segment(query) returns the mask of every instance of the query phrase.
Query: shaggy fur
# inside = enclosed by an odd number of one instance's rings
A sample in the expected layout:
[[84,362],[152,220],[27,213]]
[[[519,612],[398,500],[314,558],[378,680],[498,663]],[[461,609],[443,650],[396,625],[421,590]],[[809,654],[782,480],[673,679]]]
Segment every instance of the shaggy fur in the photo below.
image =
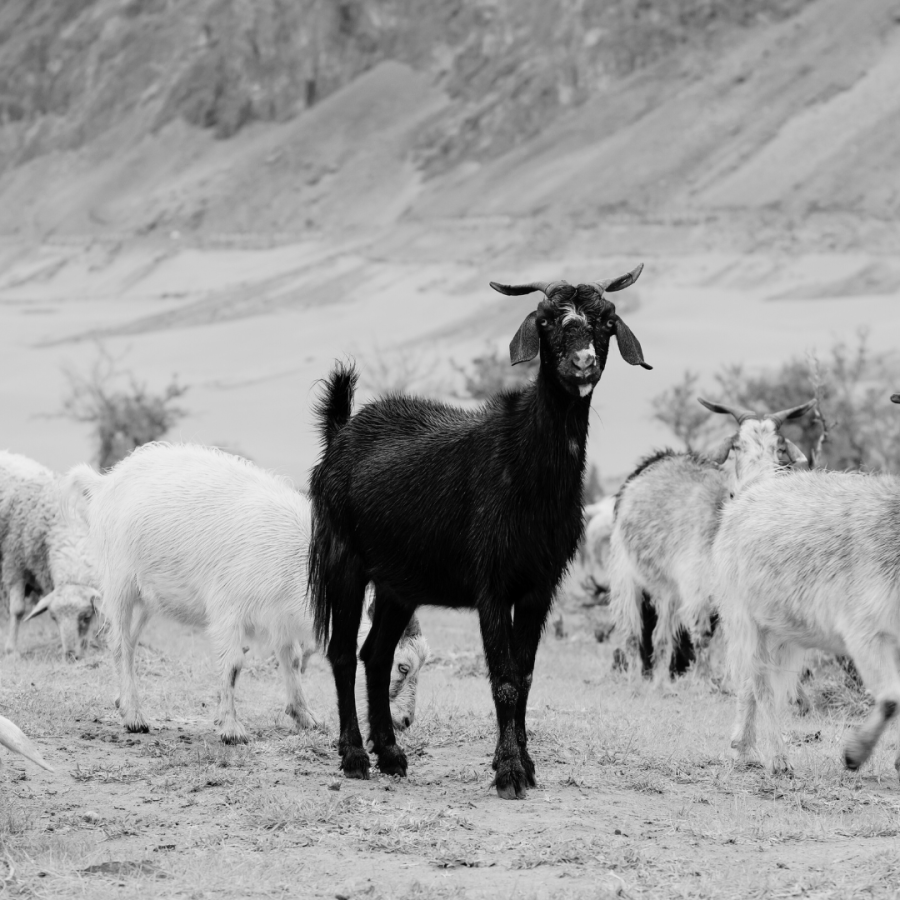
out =
[[[620,489],[616,501],[616,513],[610,540],[610,577],[612,610],[633,658],[639,648],[645,673],[651,646],[657,684],[661,684],[682,666],[673,666],[673,652],[680,646],[682,662],[686,662],[684,632],[688,632],[701,659],[714,629],[710,563],[711,549],[724,505],[736,494],[758,480],[772,477],[790,464],[787,443],[770,417],[746,418],[724,449],[734,455],[734,476],[729,476],[718,463],[693,453],[657,452],[642,461]],[[656,608],[651,638],[648,642],[648,604]],[[797,464],[806,464],[801,454]]]
[[[100,574],[110,638],[121,679],[119,709],[128,731],[147,732],[134,677],[134,654],[140,632],[153,612],[208,631],[218,659],[222,691],[217,720],[223,742],[246,742],[246,732],[235,711],[234,694],[247,640],[258,639],[276,652],[287,689],[287,712],[301,728],[315,725],[301,682],[302,657],[314,645],[311,613],[307,600],[306,568],[310,523],[309,500],[280,479],[238,457],[203,446],[154,444],[141,447],[103,476],[86,466],[77,466],[65,477],[64,499],[71,511],[87,518]],[[415,690],[408,687],[409,673],[416,679],[421,663],[419,636],[412,636],[397,659],[409,672],[399,678],[392,713],[401,726],[413,718]]]
[[68,658],[79,658],[85,653],[95,617],[95,604],[99,597],[96,587],[97,581],[88,553],[85,528],[79,524],[70,525],[63,520],[60,510],[58,478],[48,469],[27,457],[0,451],[0,589],[8,601],[10,614],[6,651],[13,654],[16,650],[18,631],[30,601],[39,601],[27,618],[48,611],[57,626],[64,655]]
[[[390,396],[364,406],[350,418],[356,370],[340,365],[332,372],[317,410],[325,450],[311,477],[314,528],[310,551],[310,585],[319,637],[331,636],[327,652],[334,672],[341,728],[339,747],[344,772],[350,777],[368,777],[369,765],[355,713],[356,637],[366,583],[374,582],[376,595],[372,630],[359,655],[366,665],[371,745],[383,773],[405,775],[408,761],[396,742],[387,709],[387,665],[399,637],[417,605],[477,608],[500,732],[494,758],[496,789],[502,798],[521,797],[534,782],[534,767],[528,752],[525,715],[537,647],[558,584],[577,547],[582,530],[582,485],[591,390],[601,377],[613,333],[627,362],[644,365],[639,344],[602,295],[602,286],[557,284],[501,287],[504,293],[517,294],[539,289],[549,294],[523,323],[509,347],[513,364],[540,355],[541,365],[535,382],[523,389],[498,394],[479,410],[467,411],[409,396]],[[572,316],[570,306],[584,317]]]
[[[866,761],[887,724],[900,707],[900,674],[896,660],[900,642],[900,478],[816,472],[755,484],[726,506],[712,552],[716,595],[723,620],[738,697],[738,712],[731,744],[741,762],[757,762],[756,714],[759,707],[769,742],[766,762],[774,772],[791,770],[779,725],[778,702],[786,687],[796,682],[803,652],[812,648],[850,656],[876,703],[866,723],[850,732],[843,757],[847,768],[856,769]],[[894,762],[900,773],[900,752]]]

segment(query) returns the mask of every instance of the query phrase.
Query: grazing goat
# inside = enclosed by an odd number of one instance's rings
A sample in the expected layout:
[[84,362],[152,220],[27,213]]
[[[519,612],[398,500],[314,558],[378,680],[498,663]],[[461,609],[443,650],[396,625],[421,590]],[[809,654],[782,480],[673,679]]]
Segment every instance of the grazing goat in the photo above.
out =
[[[246,730],[236,716],[234,695],[247,641],[255,638],[273,647],[287,688],[287,712],[301,728],[315,725],[301,682],[301,659],[313,645],[312,617],[307,598],[306,567],[310,525],[309,501],[283,480],[236,456],[204,446],[154,443],[141,446],[103,476],[84,464],[71,469],[62,488],[70,517],[80,514],[87,520],[103,588],[104,604],[114,656],[120,671],[121,691],[118,704],[126,729],[136,733],[150,730],[141,710],[134,674],[134,654],[139,636],[151,613],[159,612],[184,623],[206,629],[218,658],[222,688],[216,724],[225,743],[246,742]],[[400,696],[410,675],[417,678],[421,661],[417,623],[410,622],[401,658],[396,696]],[[408,706],[394,713],[401,729],[412,717]]]
[[541,290],[545,297],[525,319],[509,346],[512,365],[541,356],[536,380],[524,388],[498,393],[479,410],[469,411],[411,396],[391,395],[366,405],[350,418],[357,373],[352,366],[337,365],[317,409],[324,451],[310,478],[314,530],[310,547],[310,587],[318,638],[326,641],[336,684],[340,723],[339,750],[343,772],[349,777],[368,778],[369,764],[355,713],[356,636],[367,582],[375,583],[373,627],[359,654],[366,668],[371,745],[382,773],[406,775],[407,759],[396,742],[388,710],[388,672],[393,649],[418,605],[477,608],[499,729],[494,762],[498,795],[519,798],[535,783],[533,762],[528,754],[525,715],[537,648],[559,581],[575,553],[583,530],[582,491],[591,392],[602,375],[613,334],[627,363],[646,366],[639,343],[603,294],[630,286],[641,269],[611,281],[573,286],[563,281],[510,286],[491,283],[496,290],[513,296]]
[[[722,509],[732,496],[758,480],[767,478],[789,466],[805,465],[806,459],[802,452],[778,432],[784,421],[804,415],[815,405],[815,400],[779,412],[763,414],[700,400],[711,411],[734,415],[739,430],[722,441],[707,457],[665,450],[644,459],[629,476],[617,494],[610,544],[610,582],[614,617],[623,632],[627,648],[639,649],[645,675],[655,666],[658,686],[674,672],[684,671],[695,652],[702,653],[711,635],[714,614],[710,600],[710,554]],[[729,477],[721,466],[731,453],[734,459],[734,475]],[[697,650],[690,651],[691,637]]]
[[[712,553],[716,596],[723,621],[738,699],[732,746],[740,763],[758,763],[756,716],[760,707],[769,742],[767,764],[774,773],[792,770],[779,726],[778,703],[784,687],[797,681],[800,658],[808,648],[850,656],[867,688],[875,697],[874,709],[862,725],[851,732],[844,749],[845,767],[855,771],[867,760],[881,734],[900,707],[900,674],[897,655],[900,648],[900,478],[887,475],[866,475],[816,471],[751,486],[724,509]],[[894,764],[900,774],[900,752]]]
[[64,655],[67,659],[78,659],[84,655],[96,617],[96,604],[99,598],[95,575],[87,552],[86,531],[80,524],[70,525],[63,520],[59,506],[59,478],[48,469],[28,457],[0,450],[0,585],[9,602],[9,629],[6,642],[6,653],[16,653],[19,628],[32,596],[40,599],[24,621],[48,611],[57,626]]
[[34,745],[16,725],[8,719],[0,715],[0,744],[13,752],[17,753],[41,767],[52,772],[53,768],[47,763]]

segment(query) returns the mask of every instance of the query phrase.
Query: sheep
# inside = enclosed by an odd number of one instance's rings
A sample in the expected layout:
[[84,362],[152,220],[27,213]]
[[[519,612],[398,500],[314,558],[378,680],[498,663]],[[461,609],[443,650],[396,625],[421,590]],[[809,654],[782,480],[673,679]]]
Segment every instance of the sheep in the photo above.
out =
[[[78,525],[70,526],[63,520],[59,506],[59,479],[53,472],[30,458],[0,450],[0,585],[9,602],[9,628],[5,648],[7,653],[16,653],[19,625],[47,611],[56,623],[65,659],[79,659],[85,654],[95,621],[98,596],[95,576],[87,550],[85,529]],[[25,614],[31,598],[40,598],[26,618]]]
[[[769,477],[789,465],[796,467],[807,463],[802,452],[778,432],[784,421],[806,414],[815,404],[815,400],[779,412],[762,414],[700,399],[700,403],[714,412],[732,414],[738,422],[738,432],[727,437],[706,457],[690,452],[661,451],[644,459],[628,477],[616,496],[610,546],[611,604],[615,619],[626,636],[626,648],[639,649],[645,674],[655,665],[655,681],[659,687],[674,673],[684,672],[697,651],[702,655],[716,622],[710,601],[710,552],[722,509],[730,498],[753,482]],[[734,457],[734,474],[730,477],[721,467],[730,454]],[[698,650],[692,649],[689,634]]]
[[53,772],[53,768],[45,761],[36,747],[16,725],[0,714],[0,744],[13,752],[21,755],[32,762],[48,771]]
[[[139,447],[104,476],[85,465],[75,466],[65,478],[62,497],[70,516],[86,520],[99,571],[111,643],[121,682],[118,705],[126,730],[146,733],[150,728],[142,713],[134,673],[134,654],[141,630],[154,612],[207,630],[217,657],[222,687],[216,722],[222,742],[246,742],[248,733],[236,714],[234,696],[247,640],[257,638],[275,649],[289,699],[285,711],[301,729],[316,725],[301,683],[302,659],[314,646],[312,619],[307,600],[306,562],[310,525],[310,501],[279,478],[238,457],[206,446],[153,443]],[[416,623],[410,623],[398,662],[392,711],[400,729],[411,723],[414,713],[415,686],[424,650]]]
[[317,638],[325,643],[335,679],[340,722],[338,751],[345,776],[367,779],[370,765],[355,712],[356,637],[367,582],[375,585],[373,627],[359,654],[366,668],[371,746],[383,774],[406,776],[408,760],[396,741],[387,707],[388,668],[394,646],[419,604],[477,609],[498,723],[494,785],[501,799],[521,798],[535,782],[535,768],[527,749],[525,715],[537,648],[559,582],[577,549],[583,529],[582,492],[591,393],[602,375],[613,334],[627,363],[647,367],[639,343],[603,294],[630,286],[639,276],[641,267],[613,281],[573,286],[564,281],[511,286],[491,283],[494,289],[512,296],[540,290],[545,297],[525,319],[509,346],[512,365],[541,356],[536,380],[523,388],[498,393],[477,410],[463,410],[438,402],[394,393],[365,405],[350,417],[358,374],[353,364],[336,364],[316,408],[324,451],[309,480],[314,522],[309,557],[309,579]]
[[[900,706],[900,673],[896,654],[900,648],[900,477],[816,471],[798,474],[777,483],[762,481],[748,488],[724,509],[712,551],[715,591],[723,621],[738,700],[731,746],[740,765],[764,762],[773,774],[792,771],[779,725],[780,689],[797,681],[798,661],[808,648],[850,656],[876,704],[864,723],[852,731],[844,747],[844,765],[855,771],[869,758],[880,736]],[[757,750],[756,710],[761,708],[769,750],[764,761]],[[900,775],[900,752],[894,762]]]

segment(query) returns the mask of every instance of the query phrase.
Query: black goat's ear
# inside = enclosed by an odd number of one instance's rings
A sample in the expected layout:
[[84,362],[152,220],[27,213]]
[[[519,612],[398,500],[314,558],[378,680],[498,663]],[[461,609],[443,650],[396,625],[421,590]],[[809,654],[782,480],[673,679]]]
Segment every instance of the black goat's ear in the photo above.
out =
[[510,352],[511,366],[534,359],[540,350],[540,340],[536,323],[537,313],[535,310],[526,317],[510,344]]
[[615,332],[620,353],[625,361],[632,365],[639,365],[649,370],[653,367],[644,361],[640,343],[633,333],[620,317],[616,316],[616,330]]

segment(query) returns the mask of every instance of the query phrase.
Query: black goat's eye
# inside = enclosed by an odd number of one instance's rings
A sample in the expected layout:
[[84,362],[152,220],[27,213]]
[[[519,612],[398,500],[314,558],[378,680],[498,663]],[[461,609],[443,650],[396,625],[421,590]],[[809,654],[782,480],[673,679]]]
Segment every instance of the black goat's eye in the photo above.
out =
[[409,666],[404,664],[398,664],[398,669],[401,675],[405,676],[409,674]]
[[548,319],[545,317],[542,317],[538,318],[537,323],[540,327],[544,327],[548,325]]
[[605,323],[605,327],[607,331],[611,331],[615,330],[616,325],[615,320],[611,319]]

